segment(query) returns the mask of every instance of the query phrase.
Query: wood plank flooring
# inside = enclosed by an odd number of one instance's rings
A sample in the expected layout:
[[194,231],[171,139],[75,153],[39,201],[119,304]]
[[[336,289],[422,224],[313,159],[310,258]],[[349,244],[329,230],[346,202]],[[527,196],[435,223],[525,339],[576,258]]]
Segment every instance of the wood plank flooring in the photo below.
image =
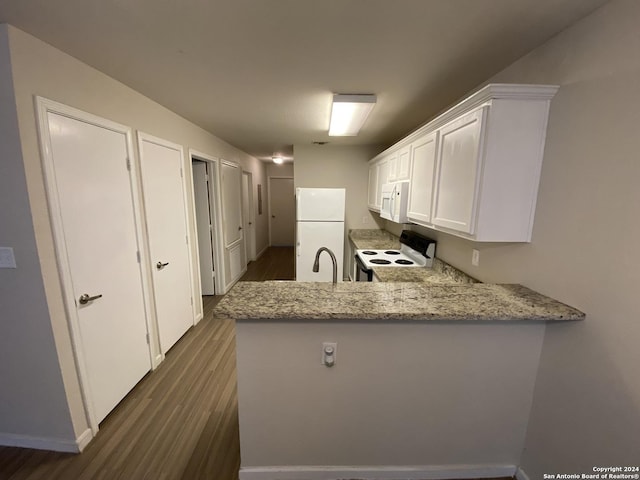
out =
[[255,261],[248,264],[247,271],[240,280],[245,281],[287,280],[295,280],[294,247],[271,247]]
[[[81,455],[0,446],[0,480],[237,480],[240,462],[235,361],[235,330],[233,320],[213,318],[212,309],[222,297],[204,297],[204,318],[183,337],[168,353],[164,362],[140,382],[101,424],[99,432]],[[252,262],[242,280],[290,280],[294,278],[294,256],[292,247],[271,247],[256,262]]]
[[237,480],[239,465],[239,448],[235,359],[235,333],[233,320],[213,318],[211,310],[221,297],[205,297],[204,319],[189,331],[168,353],[165,360],[156,370],[145,377],[101,424],[99,433],[80,455],[7,447],[0,447],[0,479],[12,480],[167,479],[208,479]]

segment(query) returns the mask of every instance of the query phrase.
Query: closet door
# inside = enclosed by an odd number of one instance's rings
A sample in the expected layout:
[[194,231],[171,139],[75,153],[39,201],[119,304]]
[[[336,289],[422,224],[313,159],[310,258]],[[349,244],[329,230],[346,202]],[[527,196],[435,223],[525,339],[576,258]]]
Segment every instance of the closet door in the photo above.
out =
[[66,306],[90,422],[94,429],[151,368],[147,329],[142,271],[139,261],[139,237],[136,214],[136,182],[130,161],[132,157],[129,128],[62,105],[39,98],[38,109],[48,197]]
[[151,261],[155,303],[161,351],[165,354],[194,323],[192,302],[190,257],[187,230],[185,189],[183,179],[183,154],[181,146],[144,134],[139,134],[139,141],[145,208],[149,238],[149,248]]

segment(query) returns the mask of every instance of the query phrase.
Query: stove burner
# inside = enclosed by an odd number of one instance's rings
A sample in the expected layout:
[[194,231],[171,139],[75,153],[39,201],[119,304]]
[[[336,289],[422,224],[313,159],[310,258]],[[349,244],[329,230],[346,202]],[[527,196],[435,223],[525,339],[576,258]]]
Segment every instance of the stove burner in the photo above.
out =
[[388,255],[400,255],[400,253],[399,251],[390,250],[383,252]]
[[374,259],[370,260],[371,263],[376,264],[382,265],[391,264],[391,261],[383,259]]
[[399,260],[395,260],[396,265],[397,264],[404,265],[411,265],[415,263],[409,260],[403,259],[397,259]]
[[361,253],[365,255],[377,255],[377,253],[373,251],[362,251]]

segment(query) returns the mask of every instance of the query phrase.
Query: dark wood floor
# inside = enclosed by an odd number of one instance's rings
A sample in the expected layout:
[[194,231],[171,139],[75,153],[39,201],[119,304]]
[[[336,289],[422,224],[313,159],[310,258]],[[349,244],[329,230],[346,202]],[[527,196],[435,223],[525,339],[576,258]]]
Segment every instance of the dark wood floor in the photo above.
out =
[[246,274],[239,280],[244,281],[288,280],[295,280],[294,247],[270,247],[256,261],[249,263]]
[[[101,424],[99,433],[80,455],[0,446],[0,480],[219,480],[237,480],[240,461],[235,360],[235,332],[233,320],[213,318],[212,309],[222,297],[204,297],[204,318],[183,337],[168,353],[164,362],[140,382]],[[294,278],[294,263],[293,248],[277,247],[268,249],[256,262],[252,262],[242,280],[290,280]]]
[[237,480],[239,465],[239,449],[235,357],[235,334],[233,320],[212,318],[211,310],[221,297],[205,297],[204,318],[194,327],[168,352],[165,360],[156,370],[145,377],[101,424],[99,433],[80,455],[7,447],[0,447],[0,480],[12,480],[167,479],[208,479]]

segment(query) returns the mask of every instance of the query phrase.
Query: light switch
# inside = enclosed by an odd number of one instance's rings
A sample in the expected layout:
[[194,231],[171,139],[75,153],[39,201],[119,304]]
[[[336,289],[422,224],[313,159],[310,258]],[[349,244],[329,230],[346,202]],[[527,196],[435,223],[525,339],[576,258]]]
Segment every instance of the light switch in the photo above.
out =
[[14,255],[13,248],[9,247],[0,247],[0,268],[16,268],[16,264]]

